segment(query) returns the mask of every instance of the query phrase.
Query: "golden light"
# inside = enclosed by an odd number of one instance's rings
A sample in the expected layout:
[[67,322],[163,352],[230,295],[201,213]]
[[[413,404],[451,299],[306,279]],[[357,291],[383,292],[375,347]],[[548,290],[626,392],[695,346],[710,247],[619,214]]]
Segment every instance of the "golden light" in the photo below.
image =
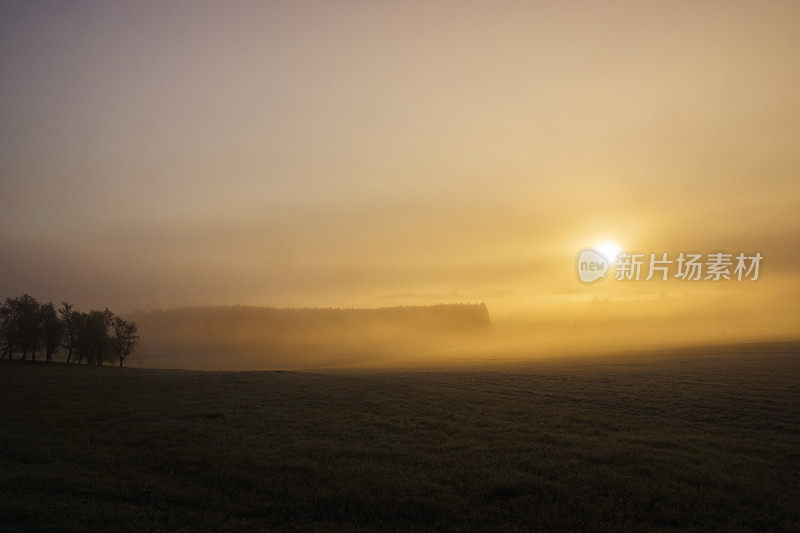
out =
[[608,240],[602,242],[595,246],[595,249],[599,252],[605,257],[607,261],[612,262],[616,260],[617,255],[621,252],[621,248],[613,241]]

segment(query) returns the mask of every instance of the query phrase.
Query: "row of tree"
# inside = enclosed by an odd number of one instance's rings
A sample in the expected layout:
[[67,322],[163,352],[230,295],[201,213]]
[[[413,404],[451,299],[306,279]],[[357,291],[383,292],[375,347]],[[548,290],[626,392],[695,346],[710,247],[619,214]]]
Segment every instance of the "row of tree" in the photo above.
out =
[[106,361],[118,361],[120,368],[138,343],[137,325],[114,314],[109,309],[84,312],[75,311],[70,303],[62,302],[58,310],[53,303],[41,303],[28,294],[13,298],[6,298],[0,307],[0,341],[3,347],[1,359],[13,359],[15,351],[21,353],[21,359],[26,360],[30,354],[32,360],[36,360],[37,353],[43,354],[47,362],[52,362],[54,354],[62,347],[66,353],[66,363],[72,362],[101,365]]

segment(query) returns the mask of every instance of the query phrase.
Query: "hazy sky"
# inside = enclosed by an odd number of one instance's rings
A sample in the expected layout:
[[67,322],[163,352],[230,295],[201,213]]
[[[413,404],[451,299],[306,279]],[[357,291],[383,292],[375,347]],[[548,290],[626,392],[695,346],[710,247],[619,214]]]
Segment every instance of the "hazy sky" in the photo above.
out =
[[[656,342],[798,336],[800,319],[800,3],[796,2],[143,2],[0,2],[0,295],[21,293],[125,311],[140,307],[218,304],[371,306],[485,300],[493,317],[558,344],[581,338],[646,339]],[[762,278],[752,283],[615,282],[582,285],[574,274],[577,251],[610,238],[624,249],[648,252],[762,252]]]

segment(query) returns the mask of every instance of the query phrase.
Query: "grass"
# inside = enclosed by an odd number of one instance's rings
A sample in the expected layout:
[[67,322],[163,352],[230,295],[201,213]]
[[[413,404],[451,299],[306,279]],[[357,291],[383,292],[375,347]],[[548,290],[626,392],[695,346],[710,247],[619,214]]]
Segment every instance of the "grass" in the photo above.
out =
[[379,529],[389,530],[586,529],[800,530],[800,355],[793,353],[753,355],[679,356],[552,362],[501,371],[339,373],[162,371],[1,362],[0,367],[0,531],[68,529],[72,530]]

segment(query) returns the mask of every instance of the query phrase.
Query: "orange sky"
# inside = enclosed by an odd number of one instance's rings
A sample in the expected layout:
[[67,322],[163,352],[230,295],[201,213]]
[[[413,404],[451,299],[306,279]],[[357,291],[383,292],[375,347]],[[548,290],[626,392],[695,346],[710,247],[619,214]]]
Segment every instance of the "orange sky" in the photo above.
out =
[[[373,2],[217,2],[53,3],[3,2],[0,13],[0,294],[71,300],[81,306],[110,306],[120,311],[141,307],[238,303],[283,306],[365,306],[483,300],[513,348],[531,342],[542,349],[797,337],[800,320],[800,215],[800,5],[796,2],[548,2]],[[762,252],[764,260],[758,282],[578,282],[574,262],[579,250],[610,238],[628,251]]]

